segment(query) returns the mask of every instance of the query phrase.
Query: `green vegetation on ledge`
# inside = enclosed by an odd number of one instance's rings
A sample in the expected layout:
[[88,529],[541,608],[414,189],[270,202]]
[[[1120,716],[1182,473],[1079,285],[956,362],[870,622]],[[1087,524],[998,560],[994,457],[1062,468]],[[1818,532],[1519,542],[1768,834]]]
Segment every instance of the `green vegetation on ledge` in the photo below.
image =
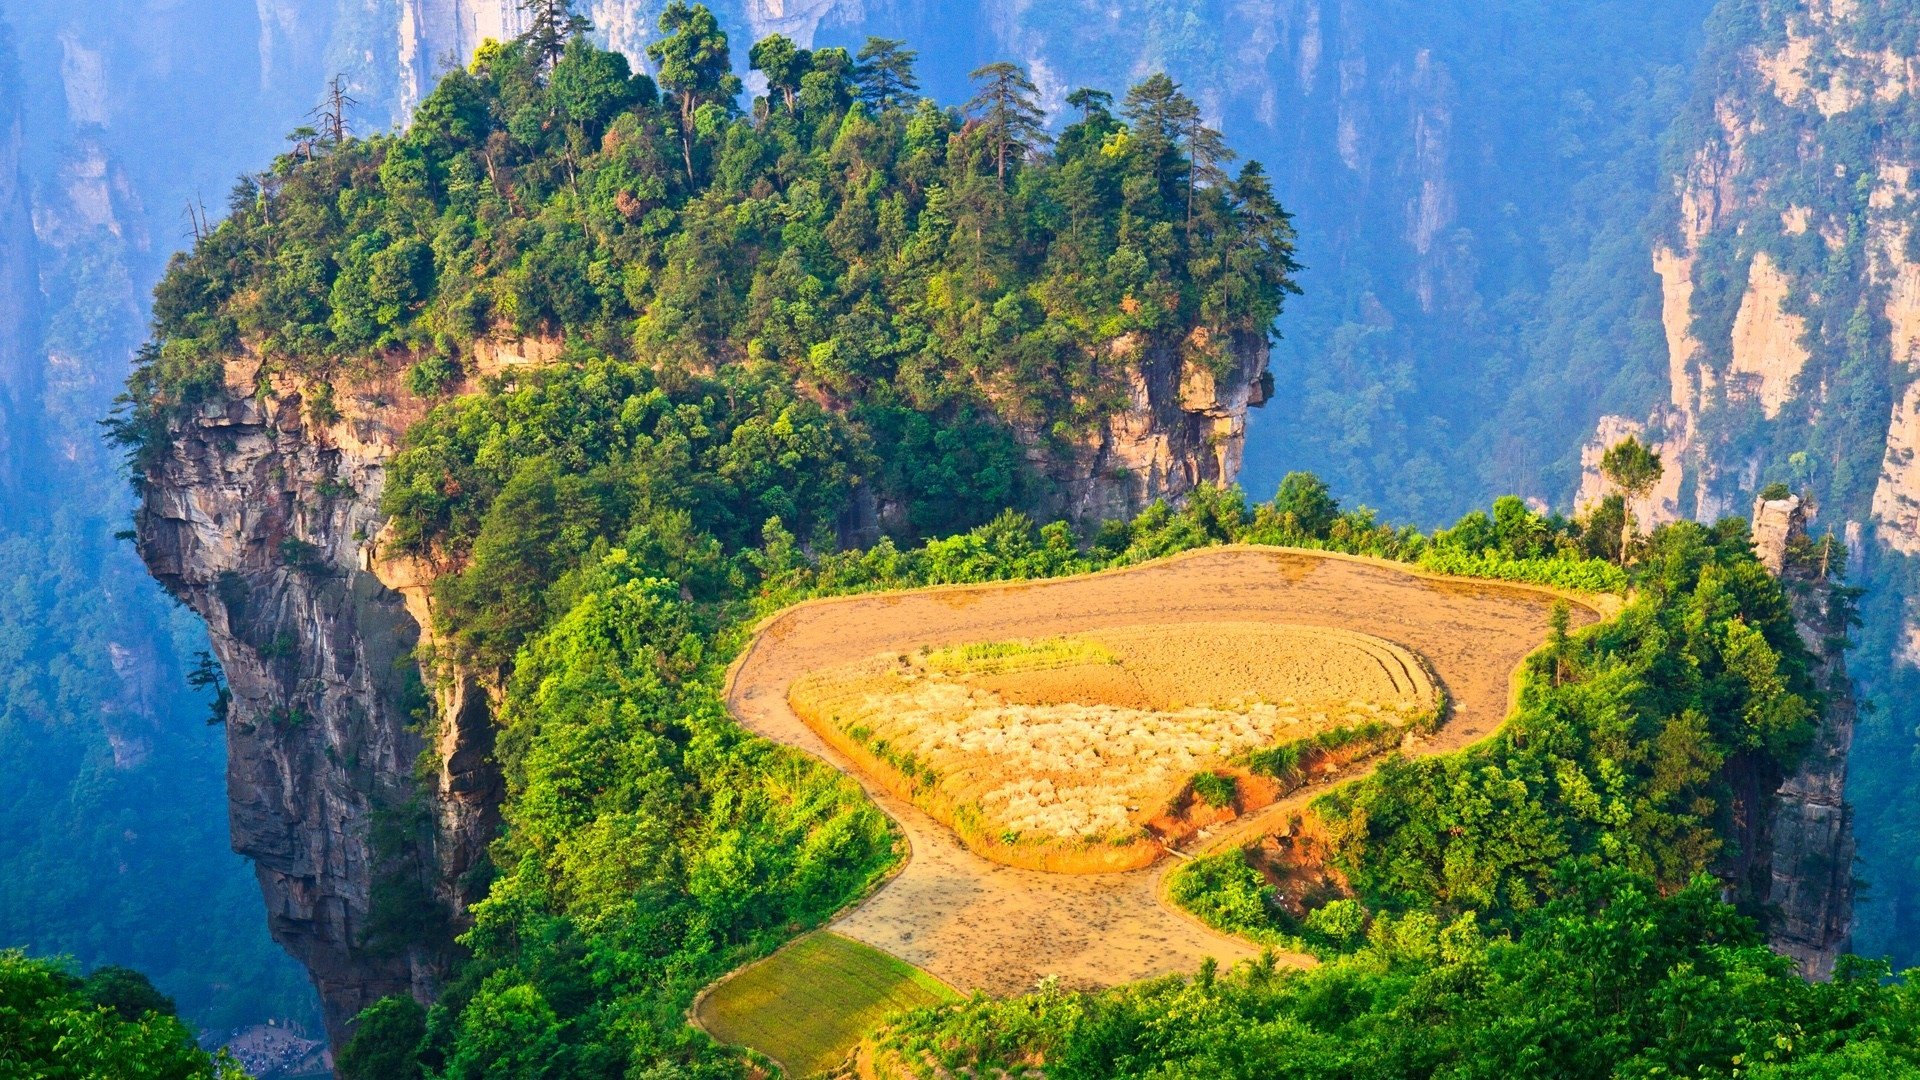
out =
[[737,393],[774,385],[839,415],[848,427],[855,476],[908,503],[904,532],[945,532],[982,519],[955,519],[1014,502],[1023,469],[1011,434],[1043,449],[1065,449],[1126,400],[1129,368],[1159,354],[1225,371],[1236,347],[1264,343],[1292,285],[1292,229],[1257,162],[1228,174],[1232,153],[1171,81],[1155,75],[1124,96],[1079,91],[1080,118],[1051,139],[1031,126],[1037,92],[1011,64],[981,70],[981,96],[963,110],[909,96],[912,53],[897,49],[858,63],[843,49],[800,50],[777,36],[752,47],[771,94],[740,110],[728,39],[704,7],[671,4],[650,52],[662,81],[631,72],[626,58],[575,36],[556,53],[532,40],[486,46],[423,101],[406,133],[355,139],[310,138],[232,192],[228,216],[177,259],[155,294],[155,338],[132,379],[117,430],[136,449],[156,444],[170,411],[220,391],[222,362],[247,351],[308,386],[309,407],[324,412],[334,377],[410,362],[409,385],[429,394],[451,384],[481,340],[533,336],[564,340],[569,353],[643,362],[675,393],[687,379],[717,373]]

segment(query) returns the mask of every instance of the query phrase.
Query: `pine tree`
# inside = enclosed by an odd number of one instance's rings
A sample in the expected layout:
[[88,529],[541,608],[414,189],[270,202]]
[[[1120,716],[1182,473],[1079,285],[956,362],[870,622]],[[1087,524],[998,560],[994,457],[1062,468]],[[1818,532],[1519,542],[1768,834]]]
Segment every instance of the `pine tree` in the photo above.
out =
[[920,88],[913,70],[918,53],[905,47],[904,40],[870,37],[857,56],[854,77],[859,99],[871,109],[877,112],[909,106]]
[[1226,184],[1228,177],[1220,164],[1233,160],[1238,155],[1227,145],[1223,133],[1205,124],[1197,107],[1182,115],[1185,125],[1183,133],[1187,160],[1187,228],[1190,240],[1193,228],[1195,198],[1201,185],[1212,187]]
[[572,0],[520,0],[520,10],[529,17],[528,27],[516,40],[526,46],[539,61],[542,67],[550,67],[561,58],[570,37],[591,31],[592,25],[588,19],[571,11]]
[[977,69],[968,76],[981,86],[966,108],[968,114],[977,117],[980,128],[993,150],[997,176],[1003,185],[1008,161],[1023,158],[1050,141],[1044,129],[1044,113],[1035,100],[1038,91],[1021,67],[1003,60]]

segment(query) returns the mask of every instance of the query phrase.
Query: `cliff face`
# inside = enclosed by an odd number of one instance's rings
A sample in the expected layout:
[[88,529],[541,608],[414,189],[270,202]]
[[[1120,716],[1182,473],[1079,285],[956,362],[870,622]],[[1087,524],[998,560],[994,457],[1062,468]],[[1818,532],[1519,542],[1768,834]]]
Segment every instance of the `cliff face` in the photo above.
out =
[[1194,355],[1208,345],[1201,330],[1180,347],[1146,348],[1133,336],[1112,343],[1112,354],[1127,359],[1128,398],[1126,407],[1115,413],[1065,461],[1035,461],[1054,481],[1057,491],[1050,510],[1085,525],[1132,516],[1156,499],[1179,499],[1201,482],[1232,483],[1241,468],[1249,410],[1263,405],[1272,391],[1264,338],[1239,336],[1226,348],[1227,361],[1219,371]]
[[[1598,452],[1627,431],[1643,432],[1663,455],[1668,471],[1643,520],[1712,519],[1744,505],[1766,484],[1780,481],[1811,499],[1794,511],[1846,539],[1848,573],[1868,587],[1855,675],[1893,711],[1887,722],[1861,728],[1874,749],[1861,773],[1878,798],[1862,803],[1862,844],[1877,903],[1893,910],[1875,920],[1863,951],[1911,950],[1885,927],[1912,919],[1917,885],[1893,843],[1907,831],[1898,822],[1899,765],[1913,752],[1910,686],[1920,654],[1920,625],[1911,598],[1920,593],[1920,380],[1920,205],[1912,181],[1920,144],[1909,134],[1920,115],[1920,66],[1910,47],[1920,22],[1909,5],[1888,0],[1724,3],[1712,25],[1694,105],[1678,126],[1682,156],[1648,260],[1658,278],[1668,360],[1665,395],[1648,414],[1604,417],[1585,451],[1582,494],[1598,491]],[[1847,938],[1854,852],[1850,817],[1841,802],[1854,709],[1839,700],[1809,760],[1828,764],[1782,787],[1773,843],[1782,947],[1818,973],[1830,965],[1833,945]],[[1845,665],[1823,653],[1822,678],[1845,680]],[[1802,622],[1823,624],[1814,610]]]
[[[444,959],[425,947],[395,947],[382,939],[383,918],[459,917],[470,897],[461,880],[493,834],[500,779],[490,762],[490,716],[471,679],[451,674],[436,691],[442,710],[422,687],[413,651],[420,637],[421,609],[380,579],[411,586],[406,569],[381,563],[375,543],[385,464],[423,407],[392,375],[334,385],[335,418],[317,419],[300,386],[259,374],[257,361],[236,360],[227,367],[228,394],[174,424],[165,453],[146,474],[138,520],[139,553],[162,584],[204,618],[233,695],[228,718],[228,783],[233,847],[255,861],[273,935],[307,967],[320,994],[330,1034],[337,1039],[355,1012],[378,996],[403,991],[430,994]],[[431,750],[425,791],[413,780],[417,758]]]
[[1800,634],[1816,660],[1813,677],[1829,698],[1813,740],[1795,771],[1778,786],[1759,849],[1764,853],[1765,870],[1756,876],[1772,947],[1795,960],[1807,977],[1830,978],[1836,957],[1849,946],[1853,923],[1855,841],[1852,832],[1852,813],[1844,798],[1857,709],[1845,661],[1845,627],[1829,577],[1832,548],[1823,550],[1808,539],[1805,510],[1798,496],[1756,503],[1753,516],[1754,544],[1760,559],[1786,586]]

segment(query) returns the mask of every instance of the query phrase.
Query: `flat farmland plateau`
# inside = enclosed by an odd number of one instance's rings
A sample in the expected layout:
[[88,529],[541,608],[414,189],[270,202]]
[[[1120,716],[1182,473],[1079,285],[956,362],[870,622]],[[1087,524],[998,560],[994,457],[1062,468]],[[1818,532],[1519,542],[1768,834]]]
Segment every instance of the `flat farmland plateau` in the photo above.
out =
[[[961,992],[1014,993],[1049,975],[1068,985],[1098,986],[1191,970],[1208,955],[1226,964],[1257,954],[1252,944],[1213,931],[1161,903],[1157,885],[1165,865],[1120,873],[1058,874],[995,863],[967,849],[951,830],[859,768],[806,724],[789,703],[793,684],[806,675],[878,656],[980,642],[1047,638],[1151,624],[1257,623],[1342,629],[1381,638],[1419,655],[1451,702],[1446,721],[1435,733],[1411,741],[1408,754],[1445,753],[1474,743],[1496,731],[1508,711],[1511,676],[1523,658],[1546,639],[1554,594],[1547,590],[1496,582],[1431,577],[1395,564],[1303,551],[1235,546],[1206,549],[1135,567],[1070,578],[861,595],[801,603],[766,619],[729,673],[726,700],[737,719],[750,730],[819,757],[852,776],[900,826],[912,850],[905,868],[864,903],[835,920],[832,930],[911,962]],[[1228,828],[1235,835],[1304,804],[1325,789],[1313,785]],[[1575,627],[1599,619],[1595,608],[1576,601],[1571,607]]]

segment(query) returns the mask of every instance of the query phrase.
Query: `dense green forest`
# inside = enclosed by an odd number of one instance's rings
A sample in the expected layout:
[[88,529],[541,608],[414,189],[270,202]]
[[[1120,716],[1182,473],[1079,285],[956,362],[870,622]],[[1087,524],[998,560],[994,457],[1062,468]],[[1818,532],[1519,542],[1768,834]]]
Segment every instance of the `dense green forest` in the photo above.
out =
[[210,1055],[195,1045],[191,1031],[176,1018],[174,1004],[137,971],[115,967],[100,968],[83,979],[50,962],[32,959],[17,951],[0,951],[0,1076],[53,1080],[88,1080],[110,1077],[120,1080],[246,1080],[225,1053]]
[[[1472,755],[1392,766],[1322,806],[1333,828],[1326,855],[1356,894],[1300,913],[1279,907],[1252,863],[1204,863],[1183,877],[1182,902],[1215,922],[1348,955],[1312,976],[1277,976],[1267,966],[1112,991],[965,1004],[907,1020],[898,1045],[971,1063],[1040,1054],[1066,1075],[1267,1075],[1283,1060],[1309,1075],[1551,1071],[1723,1073],[1895,1061],[1915,1024],[1913,996],[1860,966],[1834,988],[1803,988],[1758,947],[1754,925],[1693,881],[1724,854],[1734,777],[1774,776],[1795,758],[1822,699],[1779,586],[1757,566],[1743,524],[1679,525],[1633,539],[1617,497],[1580,521],[1539,514],[1511,496],[1430,535],[1343,507],[1310,475],[1290,474],[1267,503],[1214,487],[1087,535],[1001,509],[1033,500],[1028,450],[1060,450],[1115,406],[1126,362],[1107,347],[1128,334],[1215,364],[1236,335],[1266,336],[1292,283],[1291,227],[1256,166],[1228,173],[1229,151],[1170,80],[1149,77],[1122,98],[1076,92],[1078,119],[1047,138],[1024,72],[989,64],[965,110],[918,100],[904,45],[806,51],[770,38],[749,53],[769,92],[741,111],[726,37],[704,8],[670,5],[652,53],[657,81],[564,32],[488,48],[434,91],[406,133],[358,140],[318,131],[233,193],[230,215],[175,264],[156,297],[156,331],[115,423],[140,462],[180,409],[220,392],[222,360],[245,349],[308,386],[307,405],[324,421],[332,381],[403,361],[414,393],[442,396],[479,338],[504,332],[565,338],[563,360],[443,401],[408,434],[383,500],[399,545],[460,566],[434,586],[445,658],[503,673],[498,754],[509,788],[488,891],[458,943],[459,969],[431,1007],[392,997],[368,1009],[338,1063],[344,1078],[739,1076],[743,1066],[684,1022],[699,987],[855,901],[901,858],[884,818],[845,777],[739,730],[720,704],[720,675],[756,616],[813,594],[1078,573],[1225,541],[1306,546],[1637,597],[1618,620],[1555,641],[1530,667],[1523,710],[1510,733]],[[835,550],[860,485],[900,504],[890,537],[862,550]]]
[[[558,33],[490,47],[439,85],[404,134],[342,140],[337,132],[300,133],[295,150],[233,190],[228,216],[175,265],[155,295],[156,340],[136,373],[120,433],[136,444],[161,437],[165,413],[215,391],[223,358],[249,348],[276,370],[310,380],[314,410],[327,411],[329,379],[406,355],[411,386],[427,395],[450,384],[474,341],[489,334],[563,335],[574,355],[646,360],[671,391],[692,378],[714,376],[726,397],[785,395],[795,423],[824,425],[858,475],[899,501],[914,532],[961,528],[1030,493],[1020,440],[1040,454],[1067,449],[1124,400],[1127,367],[1166,350],[1222,371],[1237,341],[1264,341],[1292,284],[1292,229],[1257,162],[1228,172],[1235,155],[1170,79],[1149,77],[1124,95],[1076,92],[1078,119],[1049,136],[1027,75],[1012,64],[981,68],[973,102],[950,110],[916,96],[911,51],[891,42],[853,56],[843,49],[802,50],[775,36],[748,53],[771,91],[743,113],[728,38],[705,8],[671,4],[649,54],[661,77],[631,74],[626,57]],[[848,490],[841,487],[809,510],[830,525]]]

